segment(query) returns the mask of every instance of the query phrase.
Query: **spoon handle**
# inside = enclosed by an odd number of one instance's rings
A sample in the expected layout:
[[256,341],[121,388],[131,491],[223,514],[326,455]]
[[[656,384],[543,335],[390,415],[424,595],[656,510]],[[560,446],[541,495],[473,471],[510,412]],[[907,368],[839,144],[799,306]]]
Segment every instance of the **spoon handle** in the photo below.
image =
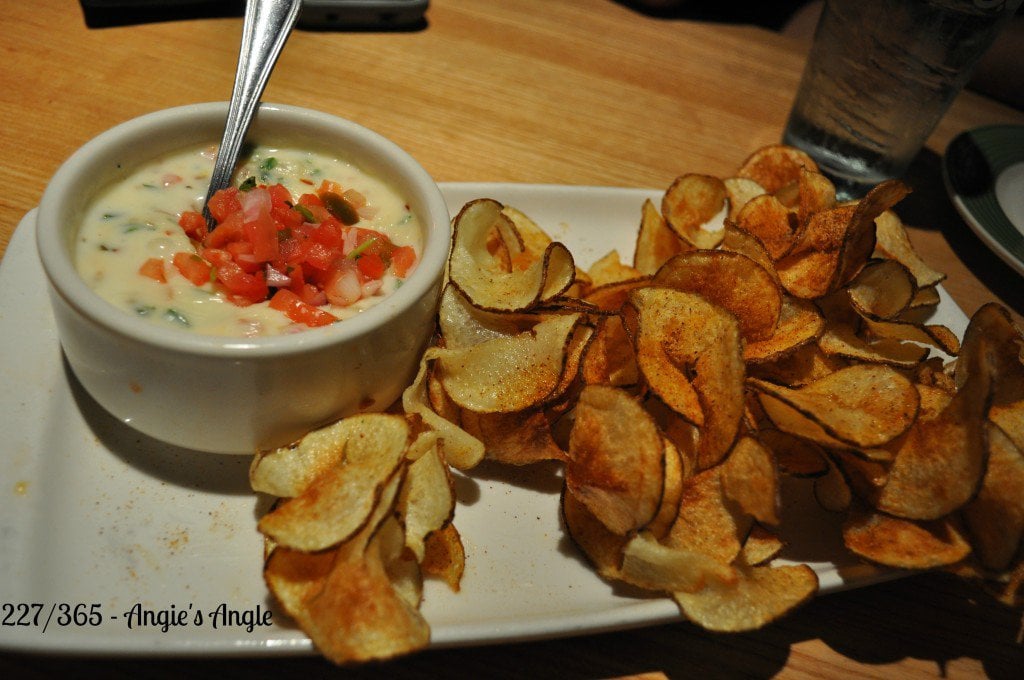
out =
[[301,7],[301,0],[247,0],[238,64],[222,140],[217,153],[211,180],[204,204],[203,211],[210,229],[214,228],[214,221],[206,206],[213,194],[229,185],[246,135],[274,66],[291,31]]

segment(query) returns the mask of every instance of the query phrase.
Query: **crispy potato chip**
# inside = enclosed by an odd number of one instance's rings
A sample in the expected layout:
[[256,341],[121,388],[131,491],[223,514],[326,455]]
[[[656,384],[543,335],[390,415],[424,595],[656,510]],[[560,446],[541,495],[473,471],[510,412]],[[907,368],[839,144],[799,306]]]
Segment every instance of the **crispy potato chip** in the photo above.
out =
[[782,291],[770,274],[753,260],[741,254],[722,250],[695,250],[674,256],[663,265],[653,277],[652,284],[699,294],[709,301],[722,307],[737,317],[743,338],[747,341],[762,340],[772,336],[778,324],[782,306]]
[[893,260],[871,260],[850,283],[847,288],[852,305],[862,316],[876,320],[895,319],[910,306],[917,292],[917,286],[909,270],[901,264]]
[[664,546],[644,531],[629,539],[623,549],[623,559],[619,579],[643,589],[665,592],[696,592],[707,586],[709,581],[734,584],[737,579],[735,571],[727,565],[699,552]]
[[911,382],[902,374],[886,366],[866,364],[859,364],[842,369],[797,389],[790,388],[753,378],[747,381],[758,393],[765,411],[779,429],[828,445],[833,445],[836,440],[858,448],[872,448],[888,443],[908,430],[916,418],[919,405],[919,395]]
[[776,144],[762,147],[751,154],[744,160],[737,172],[737,176],[751,179],[759,183],[768,193],[774,193],[789,184],[798,181],[802,169],[817,171],[818,167],[811,157],[801,150],[787,145]]
[[591,512],[583,502],[572,494],[566,486],[562,492],[560,505],[563,519],[569,537],[591,564],[600,577],[610,580],[620,579],[621,571],[622,552],[629,537],[612,532],[598,519]]
[[742,564],[753,566],[760,566],[765,565],[777,557],[787,545],[776,534],[761,525],[755,524],[751,529],[743,543],[741,553],[739,558]]
[[621,535],[645,526],[654,518],[658,510],[664,489],[665,459],[662,439],[652,419],[635,399],[621,389],[588,384],[580,393],[569,443],[569,457],[565,467],[565,483],[570,494],[583,503],[592,514],[612,532]]
[[748,567],[740,571],[740,577],[734,585],[711,580],[705,588],[693,593],[677,592],[672,595],[683,614],[690,620],[708,630],[718,632],[738,632],[756,630],[780,618],[811,599],[818,591],[818,580],[814,571],[806,565],[772,567]]
[[743,350],[743,359],[750,364],[758,364],[771,361],[776,362],[796,352],[802,347],[809,345],[816,341],[825,330],[825,321],[815,306],[810,302],[783,295],[778,324],[772,335],[762,340],[753,340],[746,343]]
[[511,413],[480,414],[469,411],[464,412],[462,418],[463,427],[471,434],[483,442],[487,450],[486,457],[505,464],[524,465],[546,460],[566,460],[566,453],[554,442],[549,417],[542,409],[529,409]]
[[428,535],[424,545],[424,554],[421,564],[421,568],[424,574],[442,579],[453,592],[459,592],[465,565],[465,552],[460,535],[454,524],[448,524],[442,528]]
[[478,199],[465,205],[454,220],[451,254],[449,260],[449,276],[451,283],[457,287],[474,306],[491,311],[521,311],[544,301],[550,300],[565,292],[573,282],[575,275],[575,265],[571,255],[564,245],[556,242],[549,244],[541,256],[523,269],[512,267],[512,271],[505,271],[495,264],[488,248],[488,237],[497,224],[504,230],[514,229],[514,225],[502,212],[504,206],[490,199]]
[[901,263],[912,273],[919,288],[924,288],[935,285],[945,279],[945,275],[936,271],[923,262],[919,256],[914,250],[906,231],[905,226],[898,216],[890,209],[886,209],[875,218],[876,244],[876,251],[883,256]]
[[866,330],[875,337],[903,342],[908,341],[930,345],[953,357],[959,353],[960,343],[957,337],[948,327],[938,324],[923,324],[915,322],[898,320],[878,321],[866,317],[864,321]]
[[537,406],[556,395],[568,363],[574,331],[581,320],[580,314],[551,315],[538,323],[530,331],[507,337],[500,337],[458,350],[435,348],[427,353],[437,360],[437,375],[451,399],[462,408],[482,413],[518,411]]
[[438,327],[444,340],[445,348],[454,350],[467,348],[488,340],[513,336],[529,330],[538,320],[537,314],[514,314],[489,312],[473,306],[457,288],[451,285],[446,285],[442,293],[438,313]]
[[665,459],[663,491],[658,510],[651,522],[646,526],[645,531],[658,540],[662,539],[668,532],[677,517],[683,490],[683,484],[689,473],[680,452],[670,439],[664,437],[663,442]]
[[964,384],[954,396],[937,389],[926,390],[917,386],[923,398],[927,393],[930,402],[905,435],[886,446],[895,456],[889,470],[887,482],[871,498],[872,505],[879,510],[901,518],[927,520],[938,519],[960,508],[974,496],[981,483],[987,460],[985,415],[991,402],[992,378],[990,359],[985,353],[973,351],[960,357],[973,366]]
[[788,253],[794,247],[798,226],[798,216],[773,195],[764,194],[750,199],[736,217],[734,223],[737,228],[756,237],[764,247],[771,259],[777,261]]
[[644,273],[636,268],[622,263],[618,250],[612,250],[592,264],[586,271],[591,280],[591,286],[596,287],[608,284],[637,279],[642,277]]
[[374,509],[380,501],[382,491],[404,468],[405,454],[410,441],[410,432],[406,419],[402,416],[386,414],[363,414],[340,421],[348,427],[348,437],[339,441],[343,451],[336,464],[317,477],[299,496],[286,500],[259,520],[258,531],[274,540],[278,545],[302,551],[319,551],[336,545],[358,532],[372,516]]
[[742,512],[726,496],[722,486],[722,466],[716,466],[697,474],[685,481],[678,515],[669,532],[662,541],[668,547],[701,553],[725,564],[731,563],[740,552],[743,540],[753,523],[750,516]]
[[807,440],[776,429],[764,428],[757,433],[758,440],[771,451],[781,473],[795,477],[809,478],[822,476],[828,472],[829,466],[824,449],[816,443]]
[[960,361],[956,363],[954,377],[957,385],[961,387],[969,380],[972,365],[963,356],[984,352],[991,364],[993,373],[999,378],[993,386],[992,402],[987,416],[1001,428],[1019,450],[1024,450],[1024,334],[1015,326],[1007,310],[998,304],[990,303],[979,308],[972,317],[965,332]]
[[823,352],[816,343],[801,344],[793,351],[763,362],[752,362],[748,357],[750,375],[756,377],[792,387],[797,387],[805,385],[840,369],[848,364],[840,358],[830,356]]
[[988,428],[989,455],[987,469],[977,496],[964,507],[963,516],[977,557],[986,568],[998,571],[1007,569],[1020,548],[1024,534],[1024,454],[997,425],[990,424]]
[[338,465],[346,454],[346,443],[354,437],[361,437],[366,427],[373,428],[375,423],[382,423],[381,428],[402,427],[394,422],[395,417],[389,416],[383,420],[372,414],[364,414],[357,417],[344,419],[310,432],[294,443],[280,448],[258,452],[251,463],[249,474],[250,484],[253,490],[285,498],[297,497],[304,491],[320,476]]
[[436,350],[428,349],[425,353],[416,377],[411,385],[403,392],[402,405],[406,413],[417,415],[432,429],[436,431],[442,439],[445,458],[452,466],[462,470],[470,469],[479,463],[485,455],[485,448],[482,442],[442,415],[437,413],[431,406],[431,401],[428,394],[428,386]]
[[762,267],[776,283],[781,284],[775,268],[775,264],[764,243],[755,235],[738,227],[734,222],[727,220],[723,228],[723,240],[721,246],[722,250],[738,253],[746,256]]
[[771,451],[753,437],[743,436],[737,441],[729,455],[722,464],[721,484],[725,496],[735,503],[746,513],[750,515],[760,523],[774,525],[779,524],[779,484],[776,464]]
[[437,434],[428,431],[418,437],[432,442],[417,459],[409,463],[405,481],[400,494],[400,509],[405,525],[404,545],[412,551],[418,561],[423,561],[425,550],[425,541],[428,536],[452,521],[455,512],[456,496],[451,475],[440,448]]
[[836,192],[834,184],[824,175],[807,167],[802,167],[797,178],[798,199],[797,208],[798,220],[801,225],[806,224],[814,213],[833,208],[836,204]]
[[843,359],[887,365],[895,368],[912,369],[921,364],[929,355],[928,347],[893,339],[869,341],[859,336],[853,327],[846,324],[827,325],[817,344],[826,355]]
[[652,275],[670,257],[693,247],[682,239],[670,228],[658,209],[649,198],[643,202],[641,220],[634,251],[633,268],[645,275]]
[[627,306],[635,316],[634,344],[639,368],[647,384],[668,406],[701,428],[699,444],[700,467],[705,468],[715,464],[725,456],[736,437],[744,409],[743,384],[745,369],[741,354],[741,342],[738,323],[733,315],[697,295],[667,288],[645,288],[633,291]]
[[917,521],[899,518],[859,508],[851,511],[843,525],[843,537],[845,545],[854,553],[874,563],[897,568],[914,569],[928,569],[953,564],[965,558],[970,552],[970,546],[953,522],[946,518],[929,521]]
[[754,198],[767,192],[761,184],[751,178],[743,177],[731,177],[723,180],[725,186],[729,208],[727,220],[734,221],[747,202]]
[[608,316],[598,320],[592,340],[586,349],[580,368],[582,379],[587,384],[602,384],[623,387],[637,384],[640,378],[632,342],[623,325],[621,316]]
[[677,178],[663,195],[661,213],[669,226],[678,236],[693,247],[704,249],[716,248],[720,243],[723,236],[721,229],[710,230],[703,228],[713,221],[726,207],[727,192],[723,181],[711,176],[695,174],[686,174]]

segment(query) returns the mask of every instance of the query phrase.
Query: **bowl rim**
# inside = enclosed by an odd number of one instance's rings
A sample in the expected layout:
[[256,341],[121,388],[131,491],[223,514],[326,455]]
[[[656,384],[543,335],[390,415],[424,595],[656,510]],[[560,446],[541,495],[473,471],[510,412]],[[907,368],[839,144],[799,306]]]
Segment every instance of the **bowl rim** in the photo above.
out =
[[43,193],[36,219],[36,250],[52,290],[81,315],[108,330],[162,350],[211,357],[255,359],[313,351],[355,340],[398,318],[440,287],[451,241],[450,211],[437,183],[411,155],[388,138],[356,122],[313,109],[274,103],[261,103],[256,118],[276,126],[291,119],[308,126],[332,129],[343,138],[358,139],[360,146],[385,159],[382,164],[407,179],[422,203],[423,213],[418,216],[424,230],[420,260],[411,275],[384,299],[354,316],[325,327],[306,329],[300,332],[253,337],[217,336],[158,326],[133,317],[95,293],[80,276],[64,240],[57,200],[67,200],[68,191],[107,151],[134,141],[143,141],[157,129],[182,126],[182,119],[194,119],[197,126],[216,119],[222,125],[227,113],[228,102],[209,102],[184,105],[150,112],[115,125],[87,141],[67,158],[52,176]]

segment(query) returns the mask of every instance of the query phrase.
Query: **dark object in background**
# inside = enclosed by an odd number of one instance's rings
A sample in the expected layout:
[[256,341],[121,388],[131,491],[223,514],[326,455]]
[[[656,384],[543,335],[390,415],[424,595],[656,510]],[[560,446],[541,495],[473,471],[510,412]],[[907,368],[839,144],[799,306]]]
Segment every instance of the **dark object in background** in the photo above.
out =
[[[305,0],[297,24],[301,29],[319,30],[404,31],[420,30],[426,26],[425,14],[430,0]],[[91,28],[97,28],[189,19],[228,17],[240,17],[244,14],[245,0],[80,0],[83,9],[86,25]]]

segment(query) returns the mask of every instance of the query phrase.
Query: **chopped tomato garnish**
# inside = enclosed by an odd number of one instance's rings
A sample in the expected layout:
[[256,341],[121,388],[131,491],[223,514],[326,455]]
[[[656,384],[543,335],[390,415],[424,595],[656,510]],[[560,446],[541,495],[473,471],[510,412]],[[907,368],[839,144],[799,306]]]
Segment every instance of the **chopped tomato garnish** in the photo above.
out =
[[374,253],[367,253],[357,258],[356,262],[359,270],[367,279],[378,279],[382,278],[386,270],[386,266],[382,258],[378,255]]
[[162,283],[167,283],[163,260],[159,258],[148,258],[139,269],[139,273],[144,276]]
[[[380,288],[379,281],[390,271],[404,279],[416,262],[416,254],[410,246],[396,247],[384,233],[354,225],[361,220],[360,209],[367,205],[364,195],[330,180],[323,180],[315,190],[300,194],[297,201],[283,184],[263,185],[249,179],[240,188],[232,187],[216,193],[207,204],[216,226],[210,230],[202,213],[186,210],[177,223],[196,244],[197,253],[176,253],[172,262],[177,270],[197,286],[212,281],[234,304],[245,305],[270,300],[270,307],[284,312],[291,320],[309,325],[324,325],[336,321],[338,317],[319,307],[328,304],[347,306]],[[142,265],[154,277],[159,273],[154,263]],[[370,215],[374,207],[367,206]]]
[[416,257],[414,249],[409,246],[402,246],[395,249],[392,253],[391,257],[392,265],[395,275],[400,278],[405,278],[416,261]]
[[270,300],[269,305],[272,308],[282,312],[293,321],[313,327],[324,326],[335,322],[339,319],[329,312],[306,302],[290,290],[286,289],[279,289]]
[[210,282],[211,278],[212,266],[205,260],[195,253],[186,252],[182,251],[174,254],[173,259],[173,263],[178,272],[196,286],[200,286]]

